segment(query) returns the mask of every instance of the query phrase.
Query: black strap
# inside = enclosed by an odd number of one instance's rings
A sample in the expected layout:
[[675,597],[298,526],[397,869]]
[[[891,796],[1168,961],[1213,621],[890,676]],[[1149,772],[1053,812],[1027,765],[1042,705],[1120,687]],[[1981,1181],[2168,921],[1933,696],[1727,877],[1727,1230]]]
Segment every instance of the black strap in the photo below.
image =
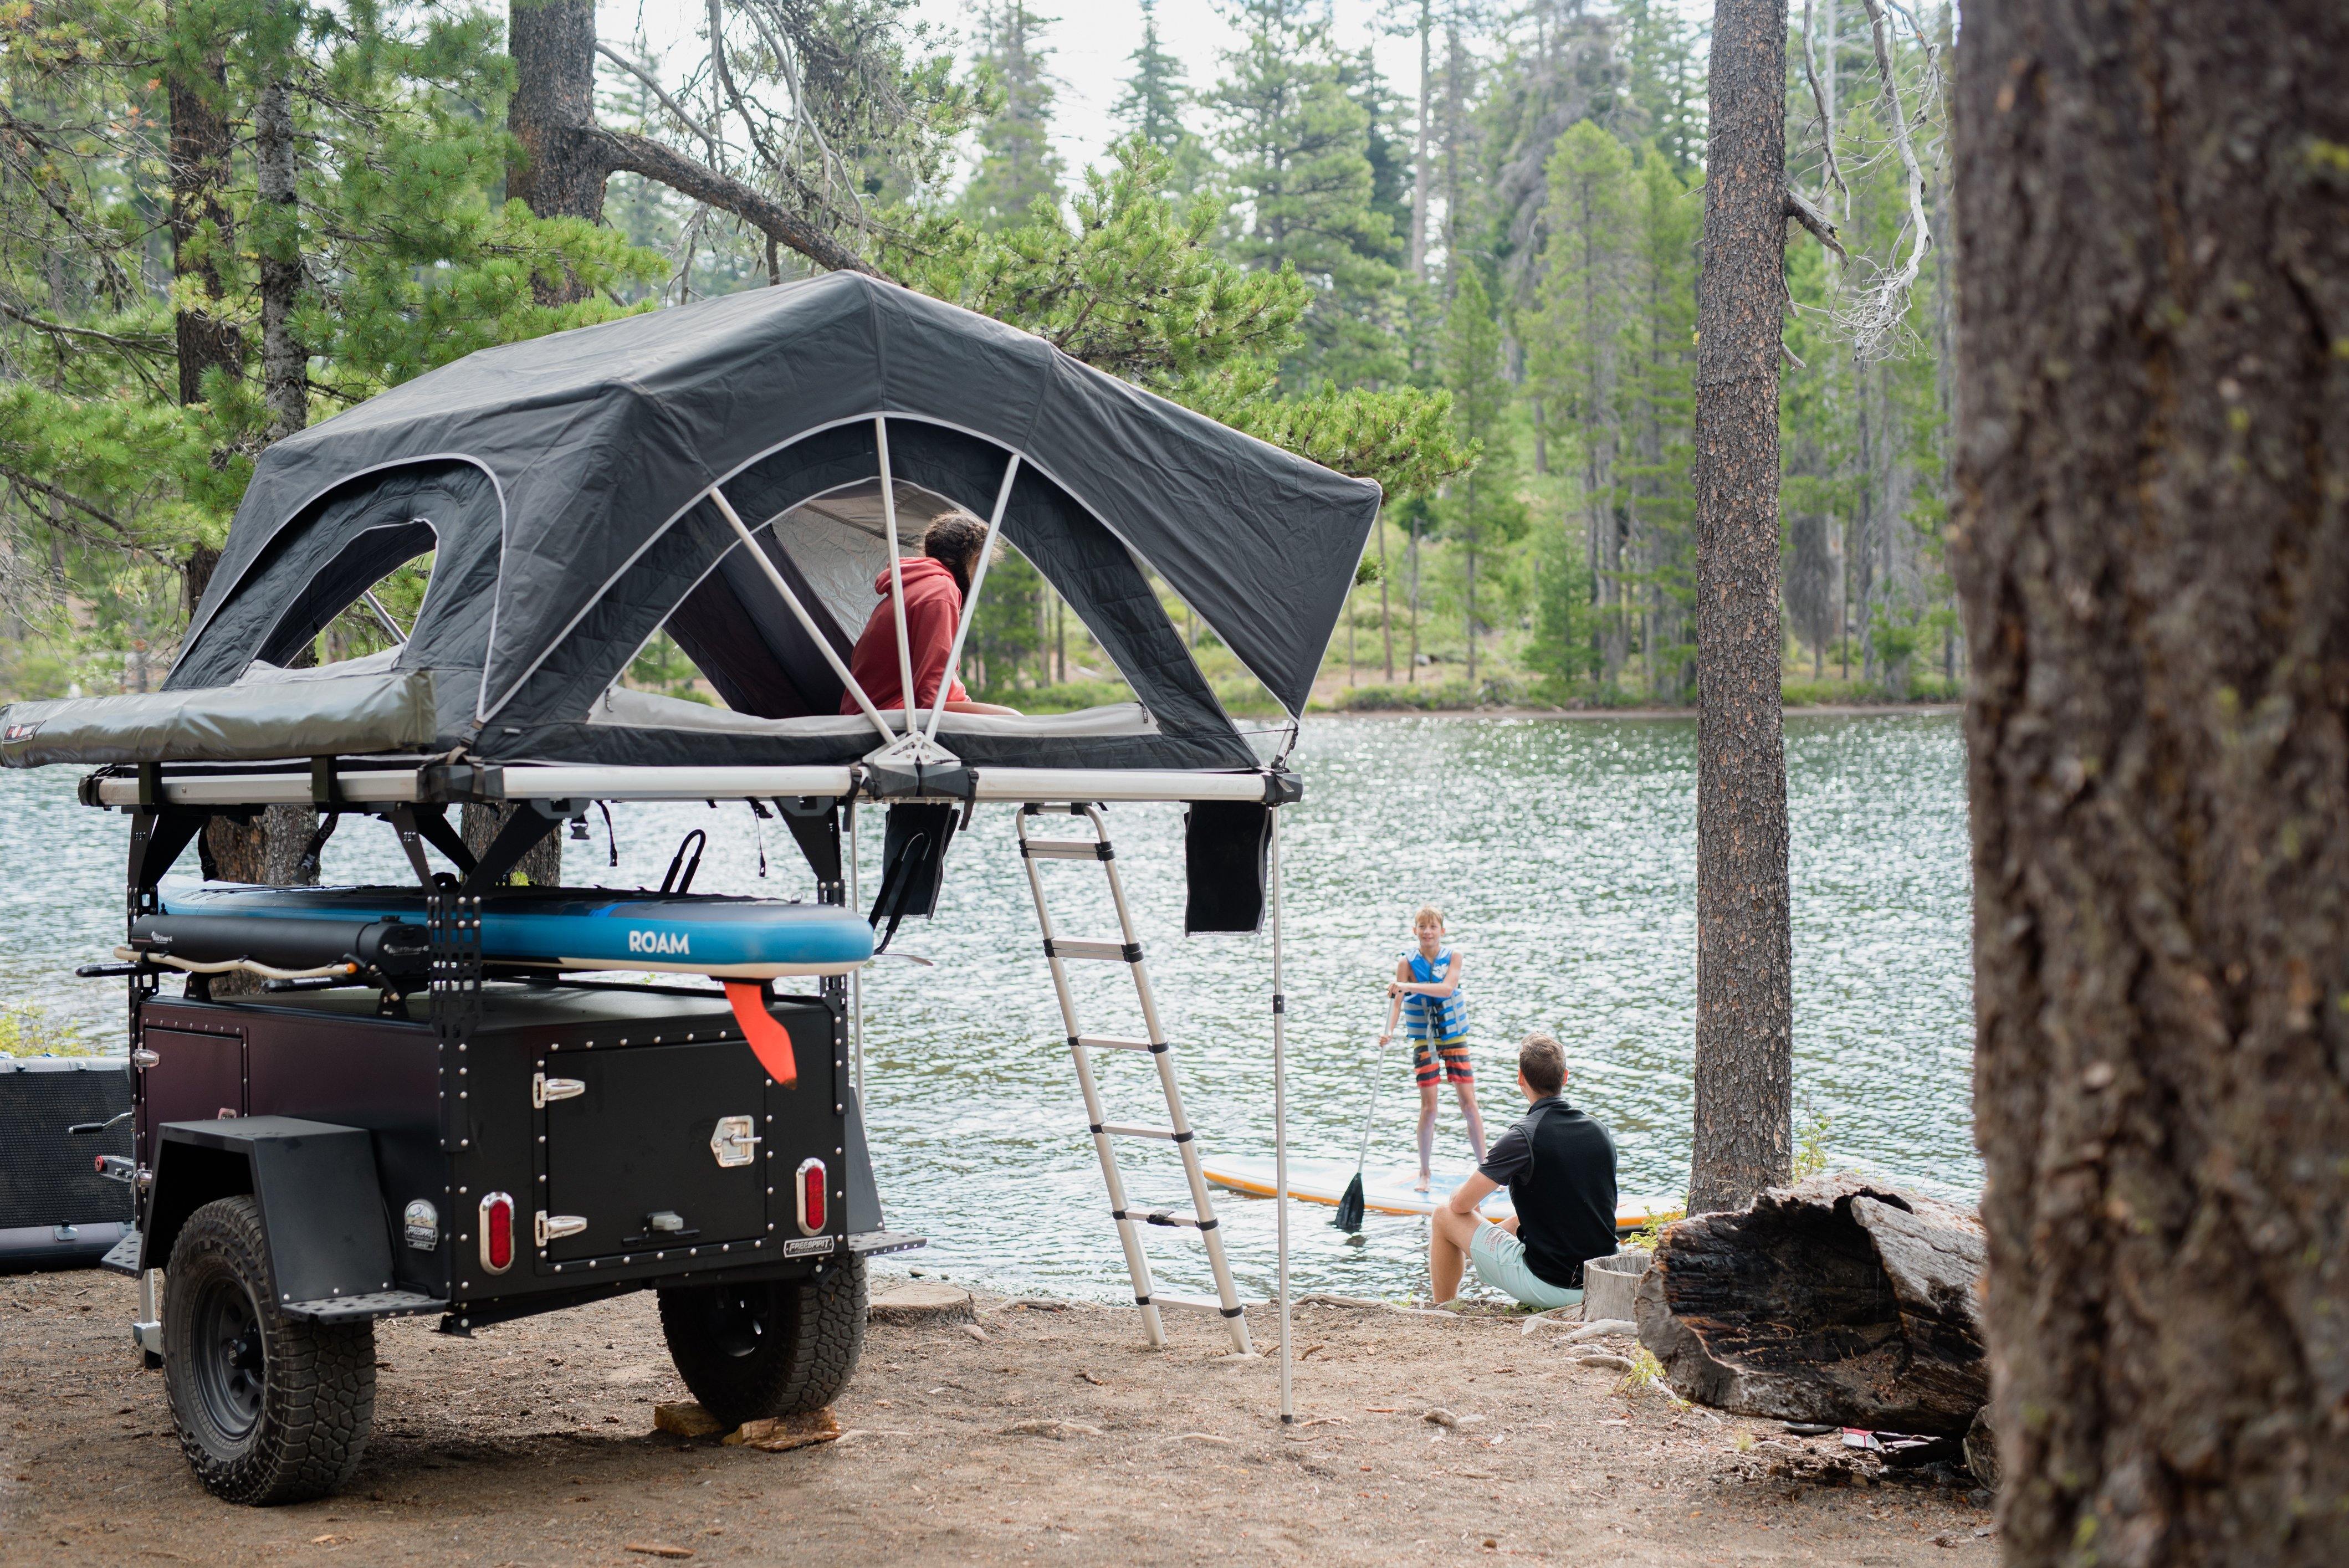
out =
[[885,952],[902,923],[913,884],[915,869],[921,863],[929,834],[918,831],[905,841],[905,852],[885,868],[884,882],[877,895],[868,922],[877,926],[886,912],[887,926],[874,948],[876,956]]
[[329,810],[323,815],[297,862],[296,874],[298,880],[306,883],[316,882],[320,875],[323,849],[332,837],[338,824],[340,812]]

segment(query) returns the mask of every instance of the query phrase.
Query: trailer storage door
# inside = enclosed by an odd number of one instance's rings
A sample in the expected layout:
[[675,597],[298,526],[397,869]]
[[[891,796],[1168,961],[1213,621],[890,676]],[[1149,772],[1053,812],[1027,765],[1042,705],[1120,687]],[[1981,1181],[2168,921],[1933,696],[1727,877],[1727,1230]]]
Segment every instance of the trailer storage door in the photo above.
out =
[[752,1054],[736,1040],[564,1053],[543,1090],[545,1144],[543,1205],[548,1230],[540,1257],[546,1263],[658,1253],[706,1254],[765,1234],[769,1164],[768,1078]]

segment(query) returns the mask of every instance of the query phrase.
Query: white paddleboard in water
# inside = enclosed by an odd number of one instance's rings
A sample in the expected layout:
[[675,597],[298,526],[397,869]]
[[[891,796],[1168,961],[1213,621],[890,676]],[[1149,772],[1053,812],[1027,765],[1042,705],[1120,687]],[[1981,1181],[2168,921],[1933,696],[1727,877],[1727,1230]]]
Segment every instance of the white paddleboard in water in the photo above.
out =
[[[1362,1170],[1366,1209],[1371,1212],[1401,1215],[1428,1215],[1448,1200],[1452,1191],[1473,1172],[1473,1167],[1437,1165],[1425,1190],[1421,1190],[1415,1164]],[[1337,1205],[1357,1171],[1341,1161],[1293,1158],[1288,1162],[1290,1195],[1300,1201]],[[1266,1156],[1216,1156],[1202,1161],[1206,1180],[1217,1185],[1259,1197],[1276,1193],[1275,1161]],[[1675,1200],[1624,1196],[1617,1208],[1618,1233],[1638,1231],[1657,1212],[1677,1219],[1681,1207]],[[1480,1214],[1497,1222],[1515,1213],[1506,1188],[1492,1192],[1480,1206]]]

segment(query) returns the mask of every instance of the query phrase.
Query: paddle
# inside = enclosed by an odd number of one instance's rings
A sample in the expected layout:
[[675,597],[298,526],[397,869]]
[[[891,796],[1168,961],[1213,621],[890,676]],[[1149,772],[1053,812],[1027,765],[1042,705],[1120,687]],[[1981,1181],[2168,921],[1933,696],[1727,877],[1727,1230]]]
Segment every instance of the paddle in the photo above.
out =
[[1332,1225],[1350,1234],[1361,1233],[1366,1218],[1363,1171],[1377,1105],[1378,1079],[1383,1064],[1375,1047],[1372,1055],[1371,1089],[1358,1155],[1358,1170],[1340,1198]]

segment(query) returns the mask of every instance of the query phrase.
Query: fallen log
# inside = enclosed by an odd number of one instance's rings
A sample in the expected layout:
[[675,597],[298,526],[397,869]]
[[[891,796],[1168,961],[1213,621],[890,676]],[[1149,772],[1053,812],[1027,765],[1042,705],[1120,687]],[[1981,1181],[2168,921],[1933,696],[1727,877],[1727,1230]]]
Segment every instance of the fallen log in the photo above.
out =
[[1670,1386],[1685,1398],[1734,1413],[1928,1435],[1962,1436],[1989,1396],[1977,1291],[1984,1262],[1983,1234],[1972,1216],[1938,1200],[1837,1174],[1767,1191],[1746,1210],[1692,1216],[1666,1229],[1634,1302],[1640,1340],[1662,1366]]

